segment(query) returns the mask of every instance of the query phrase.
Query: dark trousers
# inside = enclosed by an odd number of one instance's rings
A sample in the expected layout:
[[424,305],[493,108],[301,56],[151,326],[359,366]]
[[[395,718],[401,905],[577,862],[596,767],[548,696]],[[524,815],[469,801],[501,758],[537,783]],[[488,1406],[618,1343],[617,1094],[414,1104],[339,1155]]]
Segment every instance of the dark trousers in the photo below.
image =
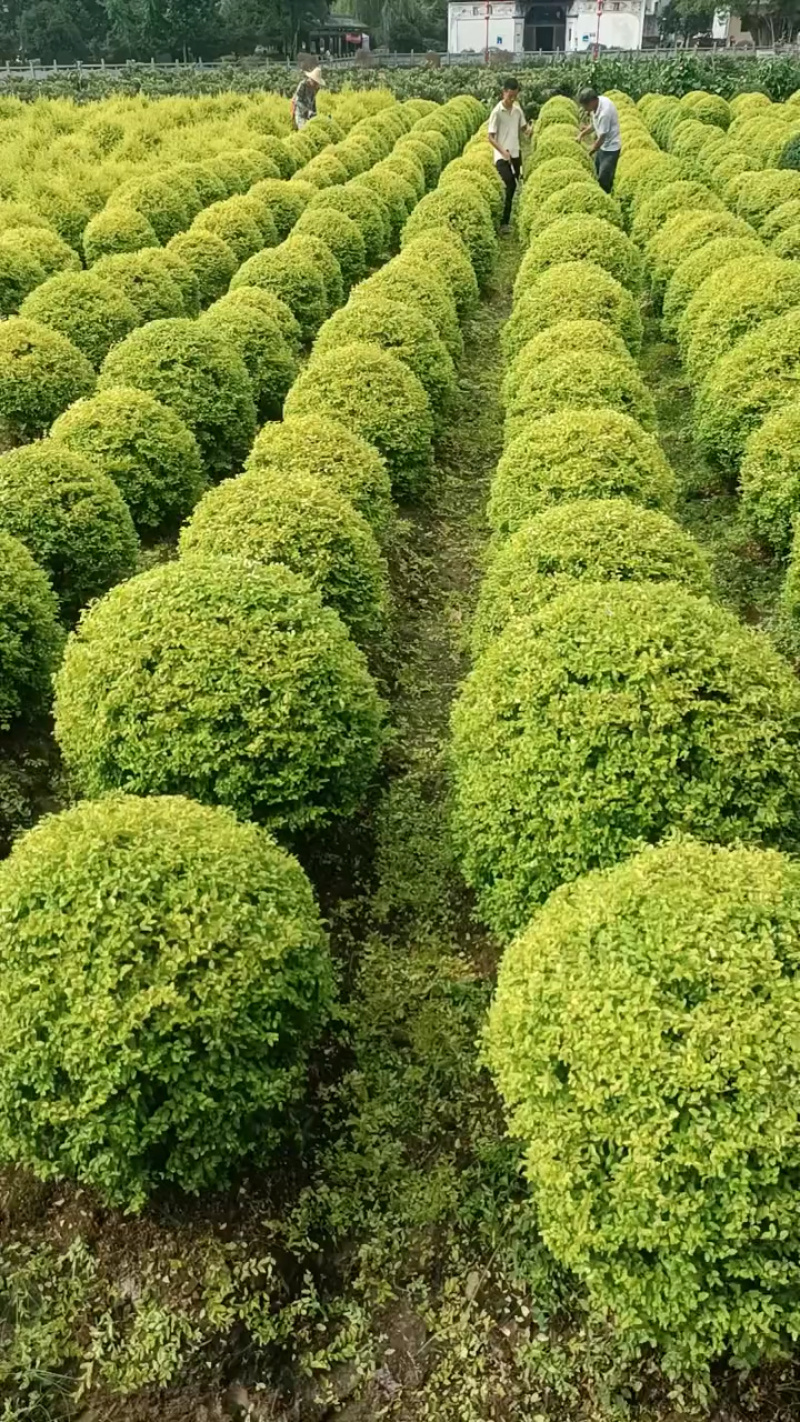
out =
[[497,172],[506,188],[505,205],[502,220],[502,225],[508,225],[510,221],[514,196],[521,177],[521,157],[509,160],[502,159],[496,163]]
[[595,168],[598,181],[600,186],[606,193],[610,193],[612,189],[616,170],[620,155],[620,151],[604,151],[600,149],[595,155]]

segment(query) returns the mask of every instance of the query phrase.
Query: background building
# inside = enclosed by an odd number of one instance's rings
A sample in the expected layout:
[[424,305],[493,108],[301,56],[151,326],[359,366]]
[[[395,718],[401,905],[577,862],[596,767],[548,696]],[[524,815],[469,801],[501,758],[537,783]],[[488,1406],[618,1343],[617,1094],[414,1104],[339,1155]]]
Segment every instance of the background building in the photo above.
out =
[[603,0],[599,17],[597,0],[538,0],[532,5],[513,0],[476,0],[469,4],[451,0],[448,6],[448,50],[454,54],[500,50],[515,54],[536,51],[579,51],[591,49],[599,37],[601,49],[633,50],[643,48],[657,36],[656,0]]

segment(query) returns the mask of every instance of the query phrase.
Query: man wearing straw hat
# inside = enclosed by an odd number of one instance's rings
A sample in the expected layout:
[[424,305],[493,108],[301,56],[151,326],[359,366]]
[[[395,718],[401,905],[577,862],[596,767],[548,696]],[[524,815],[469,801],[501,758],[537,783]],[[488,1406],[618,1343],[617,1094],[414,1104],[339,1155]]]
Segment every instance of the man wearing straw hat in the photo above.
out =
[[305,73],[298,85],[291,102],[292,117],[295,129],[300,130],[312,119],[316,117],[316,94],[324,85],[321,69],[319,66]]

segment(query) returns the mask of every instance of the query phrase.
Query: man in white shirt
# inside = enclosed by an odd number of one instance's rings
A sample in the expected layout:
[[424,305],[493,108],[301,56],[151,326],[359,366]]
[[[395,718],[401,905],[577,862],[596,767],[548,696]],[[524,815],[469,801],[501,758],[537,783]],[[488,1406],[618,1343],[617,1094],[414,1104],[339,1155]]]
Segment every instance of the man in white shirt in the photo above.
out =
[[520,139],[522,134],[528,134],[530,130],[524,113],[518,101],[519,84],[512,78],[504,80],[501,100],[492,111],[488,124],[488,139],[495,151],[494,161],[499,175],[506,188],[506,197],[500,232],[508,232],[514,195],[521,178],[521,154]]
[[618,109],[608,97],[600,96],[592,89],[586,88],[577,96],[580,107],[589,115],[590,123],[583,126],[578,135],[579,143],[593,129],[596,140],[589,151],[594,158],[596,174],[601,188],[609,194],[612,190],[616,169],[621,150],[621,136]]

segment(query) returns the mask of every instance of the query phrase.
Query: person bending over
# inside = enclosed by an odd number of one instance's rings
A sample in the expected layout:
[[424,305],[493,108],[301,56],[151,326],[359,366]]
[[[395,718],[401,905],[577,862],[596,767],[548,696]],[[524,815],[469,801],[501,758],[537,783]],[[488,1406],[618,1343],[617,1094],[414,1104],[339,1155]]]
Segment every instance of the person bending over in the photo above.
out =
[[594,160],[596,175],[601,188],[607,193],[611,192],[621,151],[621,138],[618,109],[608,97],[598,95],[594,90],[588,88],[581,91],[578,97],[579,105],[589,117],[590,122],[582,126],[578,135],[579,142],[593,130],[596,139],[589,151]]
[[520,139],[522,134],[528,134],[530,129],[523,111],[518,101],[519,84],[510,77],[503,82],[502,97],[491,113],[488,124],[488,140],[495,151],[494,160],[498,173],[506,189],[505,203],[500,232],[508,232],[514,196],[521,179],[521,156]]

